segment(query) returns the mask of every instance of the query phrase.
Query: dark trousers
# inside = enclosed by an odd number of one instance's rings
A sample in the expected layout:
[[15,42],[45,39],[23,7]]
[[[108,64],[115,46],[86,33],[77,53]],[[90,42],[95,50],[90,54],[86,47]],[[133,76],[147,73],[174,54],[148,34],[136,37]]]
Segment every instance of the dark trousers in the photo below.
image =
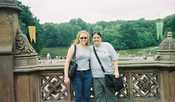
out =
[[73,81],[72,80],[73,87],[75,94],[75,102],[90,102],[90,90],[92,83],[92,75],[91,70],[86,70],[88,71],[78,71],[77,70],[76,75]]
[[93,80],[94,82],[93,83],[95,96],[96,98],[96,102],[118,102],[117,99],[117,97],[113,94],[115,93],[113,93],[106,87],[105,80],[104,78],[94,78]]

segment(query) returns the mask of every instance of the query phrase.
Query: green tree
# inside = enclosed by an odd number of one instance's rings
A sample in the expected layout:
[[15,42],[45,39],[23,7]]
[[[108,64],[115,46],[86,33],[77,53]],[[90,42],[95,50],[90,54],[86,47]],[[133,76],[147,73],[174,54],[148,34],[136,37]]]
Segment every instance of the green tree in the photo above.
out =
[[165,17],[163,21],[164,21],[164,33],[167,33],[169,31],[173,32],[174,37],[175,35],[175,14]]
[[41,38],[43,31],[41,24],[39,23],[39,19],[36,18],[38,17],[34,17],[28,6],[24,5],[19,1],[17,1],[17,5],[21,8],[21,12],[19,14],[19,23],[22,31],[28,38],[29,40],[28,27],[29,26],[35,26],[36,28],[36,43],[33,43],[32,45],[38,53],[40,52],[43,47],[42,41],[43,42]]

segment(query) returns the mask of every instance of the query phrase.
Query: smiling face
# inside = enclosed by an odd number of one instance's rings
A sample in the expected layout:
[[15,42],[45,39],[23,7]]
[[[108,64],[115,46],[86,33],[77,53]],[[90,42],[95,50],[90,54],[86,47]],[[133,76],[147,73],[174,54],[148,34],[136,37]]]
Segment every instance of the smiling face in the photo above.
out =
[[88,34],[84,32],[82,32],[79,37],[79,41],[81,45],[86,46],[88,43]]
[[93,37],[93,42],[95,46],[99,46],[101,44],[102,40],[101,36],[97,34],[94,34]]

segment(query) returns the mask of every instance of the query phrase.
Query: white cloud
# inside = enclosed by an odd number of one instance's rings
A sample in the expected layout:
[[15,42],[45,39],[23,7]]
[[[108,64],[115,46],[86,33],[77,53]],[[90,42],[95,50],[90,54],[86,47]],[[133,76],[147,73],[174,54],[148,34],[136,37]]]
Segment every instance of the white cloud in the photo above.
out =
[[79,17],[86,21],[87,22],[94,23],[94,22],[103,20],[106,21],[121,19],[138,19],[143,17],[149,19],[153,19],[161,17],[164,17],[171,14],[175,13],[175,0],[21,0],[22,2],[32,8],[31,9],[31,10],[35,16],[40,19],[42,23],[47,22],[63,22],[68,21],[73,18],[77,18]]

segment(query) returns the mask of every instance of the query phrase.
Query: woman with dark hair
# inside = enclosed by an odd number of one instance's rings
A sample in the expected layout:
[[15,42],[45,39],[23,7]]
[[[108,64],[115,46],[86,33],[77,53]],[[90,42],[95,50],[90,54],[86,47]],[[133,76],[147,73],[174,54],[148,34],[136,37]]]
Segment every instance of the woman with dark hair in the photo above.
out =
[[[92,80],[92,74],[90,68],[89,62],[90,58],[90,49],[88,45],[89,39],[89,33],[86,31],[81,31],[79,32],[78,32],[77,36],[74,42],[70,48],[69,48],[66,59],[64,69],[64,82],[66,85],[70,82],[73,86],[73,87],[75,94],[75,102],[90,102],[90,91]],[[73,54],[75,50],[75,46],[76,46],[76,50],[75,57],[76,62],[78,65],[77,70],[75,76],[71,81],[68,75],[68,70],[70,62],[73,56]]]
[[[117,102],[117,100],[113,92],[108,89],[105,83],[105,79],[104,78],[105,74],[114,74],[115,76],[115,78],[119,78],[118,64],[117,62],[118,56],[117,58],[116,52],[112,45],[110,43],[106,42],[102,42],[102,35],[98,32],[94,32],[92,36],[93,46],[91,46],[91,68],[93,76],[93,81],[94,89],[96,100],[96,102]],[[105,71],[104,73],[102,69],[101,64]],[[98,58],[99,58],[101,65],[99,64]],[[98,57],[97,59],[97,55]]]

